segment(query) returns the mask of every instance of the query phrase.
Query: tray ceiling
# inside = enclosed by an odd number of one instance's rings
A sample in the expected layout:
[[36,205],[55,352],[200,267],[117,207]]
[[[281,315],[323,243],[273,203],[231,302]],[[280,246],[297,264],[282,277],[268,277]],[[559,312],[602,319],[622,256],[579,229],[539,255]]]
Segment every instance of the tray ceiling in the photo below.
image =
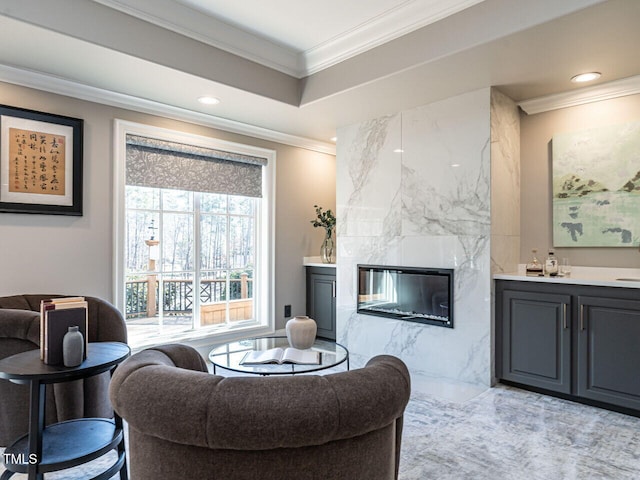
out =
[[[481,0],[363,0],[310,2],[297,0],[245,0],[234,2],[215,0],[98,0],[92,1],[0,0],[0,43],[12,47],[0,49],[0,80],[141,111],[158,114],[325,151],[334,149],[328,142],[337,127],[418,106],[477,89],[495,86],[518,102],[580,89],[568,79],[578,72],[594,70],[604,73],[596,85],[640,75],[640,58],[635,47],[640,44],[640,2],[633,0]],[[198,104],[195,98],[207,94],[220,98],[221,103],[212,108]]]

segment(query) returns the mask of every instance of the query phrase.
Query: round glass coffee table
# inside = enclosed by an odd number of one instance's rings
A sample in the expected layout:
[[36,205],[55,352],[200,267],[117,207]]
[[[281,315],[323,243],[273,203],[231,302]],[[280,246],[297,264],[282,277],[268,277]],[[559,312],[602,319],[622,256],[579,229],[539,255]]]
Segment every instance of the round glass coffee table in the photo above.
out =
[[285,336],[251,338],[220,345],[211,351],[208,358],[213,363],[213,374],[217,373],[217,368],[250,374],[267,375],[288,375],[313,372],[331,368],[346,362],[347,370],[349,370],[349,351],[343,346],[330,340],[316,339],[310,350],[319,352],[319,364],[296,364],[292,363],[274,364],[275,363],[245,365],[241,364],[246,354],[252,351],[263,351],[278,348],[286,349],[290,346]]

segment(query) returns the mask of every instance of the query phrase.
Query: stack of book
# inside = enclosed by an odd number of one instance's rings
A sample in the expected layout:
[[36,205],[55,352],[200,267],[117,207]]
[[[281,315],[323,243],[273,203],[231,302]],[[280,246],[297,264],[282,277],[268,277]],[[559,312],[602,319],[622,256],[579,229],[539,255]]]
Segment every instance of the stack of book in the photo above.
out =
[[41,301],[40,310],[41,314],[40,323],[40,348],[41,358],[44,363],[50,365],[56,365],[63,364],[63,339],[70,326],[78,326],[85,340],[84,357],[86,359],[88,339],[88,306],[84,297],[61,297]]

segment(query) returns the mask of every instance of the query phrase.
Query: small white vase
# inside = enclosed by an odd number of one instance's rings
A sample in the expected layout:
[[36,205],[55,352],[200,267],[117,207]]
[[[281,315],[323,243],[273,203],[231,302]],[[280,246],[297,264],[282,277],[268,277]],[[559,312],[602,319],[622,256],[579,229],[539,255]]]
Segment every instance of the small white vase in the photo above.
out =
[[79,326],[70,326],[67,333],[63,336],[63,363],[65,367],[77,367],[82,363],[84,355],[84,339],[82,334],[79,330]]
[[317,331],[317,325],[315,321],[307,316],[295,316],[286,323],[286,333],[289,344],[294,348],[299,349],[309,349],[314,343]]

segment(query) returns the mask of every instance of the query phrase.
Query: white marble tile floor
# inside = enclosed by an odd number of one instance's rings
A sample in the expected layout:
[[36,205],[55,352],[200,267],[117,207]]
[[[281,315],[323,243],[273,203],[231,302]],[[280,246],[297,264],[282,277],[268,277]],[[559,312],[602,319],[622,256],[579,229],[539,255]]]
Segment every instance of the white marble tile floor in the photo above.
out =
[[499,385],[465,401],[452,401],[418,392],[413,394],[405,414],[400,475],[401,480],[593,480],[597,479],[630,480],[640,478],[640,418],[630,416],[514,388]]
[[[399,480],[423,480],[427,479],[450,480],[636,480],[640,478],[640,418],[630,416],[501,385],[482,391],[469,386],[462,388],[425,378],[414,378],[414,390],[405,415]],[[47,480],[78,480],[92,477],[114,461],[112,453],[88,465],[46,475]],[[27,475],[14,475],[12,479],[23,480]]]

